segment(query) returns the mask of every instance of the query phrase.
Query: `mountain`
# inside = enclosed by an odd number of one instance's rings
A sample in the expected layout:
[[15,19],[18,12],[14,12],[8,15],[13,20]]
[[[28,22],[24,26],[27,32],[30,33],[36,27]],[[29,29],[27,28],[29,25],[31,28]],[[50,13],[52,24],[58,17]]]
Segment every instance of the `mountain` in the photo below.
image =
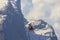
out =
[[[24,25],[24,20],[25,19],[21,11],[21,8],[20,8],[21,6],[20,6],[20,0],[16,0],[16,1],[10,0],[8,1],[8,5],[7,6],[6,5],[4,10],[0,10],[0,15],[2,15],[2,16],[0,16],[0,19],[2,18],[2,20],[0,20],[0,21],[4,21],[2,23],[0,22],[0,24],[2,24],[0,25],[1,28],[1,25],[2,25],[2,28],[3,28],[3,32],[0,32],[0,40],[3,40],[1,37],[3,36],[4,37],[4,40],[27,40],[26,33],[25,33],[25,25]],[[15,5],[15,7],[13,5]],[[6,16],[4,16],[5,14]],[[4,16],[4,17],[3,16]],[[2,33],[3,33],[3,34]],[[2,35],[1,34],[2,34]],[[4,36],[3,35],[4,35]]]
[[[39,19],[41,20],[28,19],[26,25],[25,24],[26,30],[25,28],[26,32],[26,33],[28,40],[58,40],[53,28],[53,27],[43,20]],[[29,30],[29,26],[30,24],[33,28],[33,30]]]

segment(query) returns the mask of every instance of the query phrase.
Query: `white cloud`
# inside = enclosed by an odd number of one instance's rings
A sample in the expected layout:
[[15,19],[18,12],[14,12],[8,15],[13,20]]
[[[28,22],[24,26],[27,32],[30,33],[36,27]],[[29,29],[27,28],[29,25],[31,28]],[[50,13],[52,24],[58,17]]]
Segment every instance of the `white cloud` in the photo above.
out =
[[32,0],[32,3],[35,4],[39,3],[41,1],[39,0]]
[[45,15],[41,12],[35,9],[32,9],[31,12],[30,11],[28,15],[27,13],[27,18],[30,19],[38,19],[43,16]]
[[50,18],[50,19],[54,19],[54,21],[58,21],[58,20],[60,17],[60,5],[56,5],[52,10],[52,12]]
[[48,4],[54,2],[56,0],[32,0],[32,3],[36,3],[34,4],[41,2],[47,3]]
[[25,18],[27,13],[28,13],[32,6],[32,0],[21,0],[21,7],[22,13],[24,14]]
[[[26,18],[33,19],[34,18],[34,19],[47,18],[45,17],[46,16],[46,13],[51,10],[51,6],[49,4],[54,4],[54,0],[32,0],[33,8],[29,11],[29,13],[27,14]],[[47,8],[48,10],[46,10]],[[45,10],[45,11],[44,10]],[[46,11],[47,11],[47,12]]]
[[54,30],[55,28],[55,32],[56,34],[58,39],[60,39],[60,31],[59,33],[60,29],[60,24],[57,22],[56,21],[53,25]]
[[39,18],[44,17],[45,14],[44,13],[42,10],[44,6],[44,4],[39,2],[39,0],[36,1],[32,0],[33,6],[33,8],[28,12],[30,13],[28,13],[26,18],[31,19],[41,19]]
[[21,1],[21,9],[23,10],[26,5],[27,4]]
[[5,9],[3,8],[7,5],[8,1],[9,0],[0,0],[0,10]]
[[55,25],[53,25],[56,30],[60,30],[60,25],[57,21],[56,23],[53,24]]
[[60,34],[56,34],[58,39],[59,40],[60,38]]
[[56,23],[54,23],[53,27],[54,27],[56,35],[57,35],[58,40],[60,40],[60,25],[57,21]]
[[52,3],[56,0],[43,0],[46,4]]

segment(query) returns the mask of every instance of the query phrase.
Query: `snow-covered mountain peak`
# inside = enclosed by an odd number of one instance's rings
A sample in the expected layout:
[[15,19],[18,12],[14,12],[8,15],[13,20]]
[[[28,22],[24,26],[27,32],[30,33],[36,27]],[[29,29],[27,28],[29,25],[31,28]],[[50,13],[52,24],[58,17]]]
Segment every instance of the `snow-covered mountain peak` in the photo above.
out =
[[30,23],[33,25],[37,25],[41,24],[41,19],[40,21],[38,20],[29,20],[29,24]]
[[[31,40],[35,40],[36,37],[36,40],[39,40],[40,39],[40,40],[43,40],[44,39],[44,40],[57,40],[57,38],[55,33],[53,27],[43,20],[40,19],[40,20],[32,20],[32,19],[29,19],[27,24],[26,24],[26,34],[28,34],[28,37],[30,35],[30,38]],[[33,30],[30,31],[28,27],[32,26],[33,27]],[[29,25],[30,23],[31,25]],[[29,34],[28,33],[29,33]]]
[[[41,25],[42,26],[44,26],[45,27],[47,23],[40,19],[40,20],[28,19],[28,24],[32,24],[31,25],[36,27]],[[43,27],[41,27],[41,28],[42,28]]]

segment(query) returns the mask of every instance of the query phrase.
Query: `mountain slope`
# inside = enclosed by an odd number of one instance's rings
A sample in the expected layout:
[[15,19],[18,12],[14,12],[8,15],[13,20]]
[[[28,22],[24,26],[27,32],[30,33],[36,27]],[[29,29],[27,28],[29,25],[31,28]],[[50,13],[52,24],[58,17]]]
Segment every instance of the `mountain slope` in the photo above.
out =
[[[5,10],[0,12],[0,16],[2,13],[2,16],[5,15],[7,16],[2,18],[4,18],[6,19],[2,21],[5,21],[1,24],[3,28],[4,40],[27,40],[25,30],[24,26],[25,28],[24,23],[24,17],[21,11],[20,6],[20,0],[17,0],[15,6],[17,7],[15,8],[14,9],[13,5],[10,0],[8,2],[8,4],[5,8]],[[13,0],[12,2],[14,2]]]
[[[53,27],[46,22],[40,19],[41,20],[32,20],[28,19],[28,23],[26,25],[26,32],[28,39],[29,40],[58,40],[53,28]],[[30,23],[31,25],[31,26],[35,29],[31,30],[28,29],[29,25]]]

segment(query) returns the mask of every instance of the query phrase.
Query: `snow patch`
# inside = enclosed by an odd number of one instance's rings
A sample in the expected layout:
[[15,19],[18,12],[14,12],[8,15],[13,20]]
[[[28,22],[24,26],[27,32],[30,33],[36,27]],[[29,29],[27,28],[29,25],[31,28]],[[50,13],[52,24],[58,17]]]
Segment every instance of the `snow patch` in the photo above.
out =
[[8,0],[0,0],[0,10],[4,10],[8,3]]

